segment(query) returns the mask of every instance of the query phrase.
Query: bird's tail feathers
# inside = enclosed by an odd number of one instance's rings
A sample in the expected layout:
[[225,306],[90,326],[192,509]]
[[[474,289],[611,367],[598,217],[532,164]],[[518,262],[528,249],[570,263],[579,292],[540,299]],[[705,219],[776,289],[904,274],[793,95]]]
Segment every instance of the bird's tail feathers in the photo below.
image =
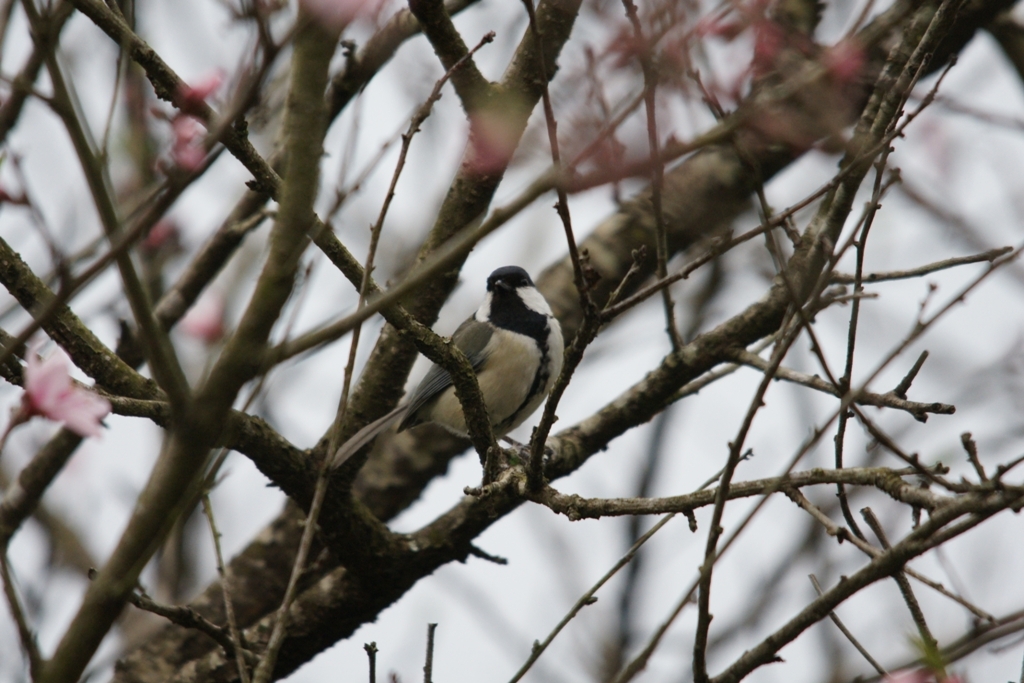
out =
[[408,405],[401,405],[389,413],[366,425],[344,443],[335,451],[330,464],[330,469],[335,469],[339,467],[364,446],[404,415]]

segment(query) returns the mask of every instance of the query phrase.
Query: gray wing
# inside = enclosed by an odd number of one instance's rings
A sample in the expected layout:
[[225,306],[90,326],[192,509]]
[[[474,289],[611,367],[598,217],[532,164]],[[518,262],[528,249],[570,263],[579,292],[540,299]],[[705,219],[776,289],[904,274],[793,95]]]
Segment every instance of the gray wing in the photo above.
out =
[[[425,416],[418,415],[419,410],[450,386],[452,382],[450,374],[438,365],[434,364],[411,395],[406,413],[398,428],[399,432],[426,421]],[[493,332],[493,326],[479,322],[471,317],[462,323],[452,336],[452,341],[467,357],[474,370],[478,370],[487,357],[485,350]]]

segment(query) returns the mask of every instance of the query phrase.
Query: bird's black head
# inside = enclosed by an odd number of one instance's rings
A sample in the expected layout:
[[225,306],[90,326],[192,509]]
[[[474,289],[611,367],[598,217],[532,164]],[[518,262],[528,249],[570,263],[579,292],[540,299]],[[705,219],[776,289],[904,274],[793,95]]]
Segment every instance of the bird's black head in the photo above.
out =
[[536,289],[531,279],[524,269],[517,266],[507,266],[495,270],[487,279],[487,299],[477,314],[477,320],[486,321],[500,328],[526,335],[545,342],[548,334],[548,318],[551,314],[551,309],[543,297]]
[[521,287],[532,287],[534,284],[528,274],[523,268],[516,266],[506,266],[497,269],[491,273],[487,280],[487,291],[490,292],[500,291],[509,292]]

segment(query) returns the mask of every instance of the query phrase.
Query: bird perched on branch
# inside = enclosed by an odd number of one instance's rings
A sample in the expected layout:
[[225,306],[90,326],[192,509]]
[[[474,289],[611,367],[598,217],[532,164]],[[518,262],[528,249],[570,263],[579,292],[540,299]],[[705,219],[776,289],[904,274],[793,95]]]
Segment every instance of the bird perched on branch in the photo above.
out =
[[[458,327],[452,337],[453,344],[466,355],[475,372],[494,434],[500,438],[519,425],[540,406],[549,393],[562,367],[564,344],[560,327],[547,302],[537,289],[525,270],[517,266],[506,266],[496,270],[488,277],[484,301],[475,313]],[[436,423],[459,437],[468,437],[465,418],[448,372],[434,363],[407,402],[359,431],[337,450],[330,466],[337,467],[399,418],[399,432],[427,422]]]

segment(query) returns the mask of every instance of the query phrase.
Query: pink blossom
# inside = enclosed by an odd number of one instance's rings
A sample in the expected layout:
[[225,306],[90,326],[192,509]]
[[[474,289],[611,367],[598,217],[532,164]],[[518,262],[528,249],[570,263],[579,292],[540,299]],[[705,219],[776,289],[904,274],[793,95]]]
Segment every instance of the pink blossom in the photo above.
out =
[[643,54],[644,46],[637,40],[635,32],[631,26],[623,24],[609,42],[607,50],[609,54],[614,55],[614,67],[619,68],[631,63]]
[[203,129],[198,120],[190,116],[181,115],[174,118],[172,122],[173,140],[171,151],[171,157],[177,165],[189,171],[195,171],[200,168],[206,156],[206,151],[203,145]]
[[332,30],[339,30],[361,17],[375,14],[380,8],[383,0],[299,0],[299,6],[306,13]]
[[716,37],[721,38],[728,42],[733,40],[748,27],[748,23],[744,21],[729,18],[719,15],[710,15],[704,17],[698,21],[694,28],[694,33],[699,37]]
[[225,333],[224,318],[224,301],[220,294],[208,291],[196,302],[181,321],[180,328],[184,333],[207,344],[212,344],[222,339]]
[[84,437],[101,435],[101,420],[111,412],[111,405],[106,399],[73,383],[69,373],[69,360],[62,350],[57,350],[44,360],[38,360],[38,345],[30,349],[24,374],[25,386],[22,409],[27,418],[36,415],[64,423],[67,428]]
[[183,83],[179,86],[178,95],[178,105],[182,112],[190,114],[197,114],[201,112],[207,98],[216,92],[224,82],[225,76],[223,70],[217,70],[205,77],[194,85]]
[[485,111],[471,116],[470,124],[471,130],[471,154],[469,165],[473,171],[482,174],[501,172],[507,165],[516,149],[519,139],[519,131],[510,119],[502,113]]
[[178,226],[174,221],[167,219],[162,219],[155,224],[149,231],[146,236],[140,243],[140,247],[144,252],[154,253],[165,247],[175,250],[179,249],[180,231]]
[[854,39],[844,39],[826,50],[822,57],[822,63],[834,79],[840,83],[851,83],[860,75],[866,61],[865,51],[858,41]]
[[754,24],[755,39],[754,44],[753,65],[756,71],[760,73],[770,71],[774,64],[776,58],[786,45],[786,36],[781,26],[772,20],[761,20]]

